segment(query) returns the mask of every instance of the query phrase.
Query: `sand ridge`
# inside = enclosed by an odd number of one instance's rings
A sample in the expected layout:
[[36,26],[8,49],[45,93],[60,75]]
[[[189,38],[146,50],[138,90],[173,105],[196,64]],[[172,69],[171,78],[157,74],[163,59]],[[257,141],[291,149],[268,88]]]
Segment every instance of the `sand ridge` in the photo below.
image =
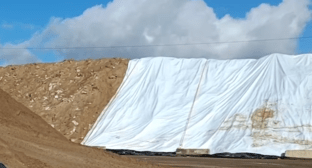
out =
[[125,167],[159,167],[157,166],[135,160],[137,159],[132,159],[105,152],[99,149],[88,147],[73,143],[67,139],[59,132],[54,129],[41,118],[26,107],[15,100],[7,93],[0,89],[0,139],[0,161],[2,162],[10,168],[74,168],[78,167],[91,168],[116,167],[120,168]]

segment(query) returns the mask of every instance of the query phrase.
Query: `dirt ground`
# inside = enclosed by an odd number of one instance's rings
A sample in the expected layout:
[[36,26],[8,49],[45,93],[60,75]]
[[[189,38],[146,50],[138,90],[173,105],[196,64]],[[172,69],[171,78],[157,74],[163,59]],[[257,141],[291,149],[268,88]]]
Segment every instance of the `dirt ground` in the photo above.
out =
[[10,168],[102,168],[106,167],[113,168],[123,168],[128,167],[132,168],[143,167],[159,167],[139,161],[135,159],[127,158],[105,152],[102,150],[79,145],[71,142],[45,122],[43,119],[15,100],[11,96],[0,89],[0,139],[0,161]]
[[114,59],[85,60],[81,61],[68,60],[63,62],[44,64],[31,64],[16,66],[0,67],[0,88],[11,95],[13,98],[27,107],[45,120],[49,124],[67,138],[76,143],[80,143],[91,128],[99,115],[115,93],[122,81],[126,72],[129,59],[112,58]]
[[219,158],[197,157],[164,157],[136,156],[132,156],[132,158],[138,159],[165,166],[170,166],[180,168],[252,168],[264,168],[262,167],[269,168],[308,168],[312,167],[312,160],[295,160],[283,159],[279,160],[275,159],[274,160],[250,159],[241,159],[223,158]]

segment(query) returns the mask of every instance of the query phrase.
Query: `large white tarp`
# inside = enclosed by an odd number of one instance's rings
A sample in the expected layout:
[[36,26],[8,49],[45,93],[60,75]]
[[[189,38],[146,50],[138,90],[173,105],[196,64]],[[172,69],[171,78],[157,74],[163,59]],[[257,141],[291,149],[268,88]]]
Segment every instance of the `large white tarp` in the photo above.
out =
[[197,148],[210,149],[211,154],[228,152],[233,153],[255,153],[267,155],[280,155],[287,150],[302,149],[312,149],[312,54],[294,56],[274,54],[260,59],[230,60],[194,59],[185,59],[162,57],[131,60],[124,80],[115,96],[104,110],[82,143],[88,146],[105,146],[109,149],[126,149],[139,151],[174,152],[178,147],[187,148]]

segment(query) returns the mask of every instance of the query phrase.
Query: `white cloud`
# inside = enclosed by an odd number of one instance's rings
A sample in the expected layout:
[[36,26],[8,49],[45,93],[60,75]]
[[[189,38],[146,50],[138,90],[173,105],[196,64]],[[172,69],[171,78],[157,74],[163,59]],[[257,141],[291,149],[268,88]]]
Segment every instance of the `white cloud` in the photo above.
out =
[[22,43],[17,45],[9,44],[3,45],[5,46],[0,45],[0,61],[4,61],[3,62],[2,66],[11,65],[24,64],[29,63],[40,62],[40,60],[33,54],[28,50],[26,49],[20,49],[28,46],[28,44],[26,43]]
[[20,26],[22,29],[27,29],[31,30],[35,29],[36,26],[32,24],[29,24],[21,23]]
[[[52,18],[49,24],[45,30],[36,34],[27,42],[34,47],[75,47],[80,46],[84,47],[103,46],[122,46],[197,43],[201,43],[225,41],[247,41],[251,40],[283,38],[300,36],[306,25],[311,19],[311,11],[309,8],[310,0],[285,0],[277,6],[272,6],[264,4],[252,9],[247,13],[245,18],[237,19],[227,15],[220,19],[217,18],[212,8],[208,6],[203,0],[159,0],[155,1],[139,0],[115,0],[108,4],[106,8],[99,6],[95,6],[86,10],[83,14],[77,17],[64,19],[58,18]],[[74,58],[78,59],[87,58],[112,57],[121,57],[134,58],[152,56],[197,57],[224,59],[231,58],[257,58],[272,53],[277,53],[294,54],[297,46],[297,41],[285,40],[283,41],[238,43],[211,45],[155,47],[151,47],[100,49],[57,50],[67,58]]]
[[14,22],[16,23],[9,23],[11,24],[5,23],[4,23],[0,26],[4,29],[11,29],[16,28],[25,29],[32,30],[36,28],[36,26],[32,24],[26,23]]
[[4,29],[13,29],[14,27],[14,25],[5,23],[4,23],[0,26]]

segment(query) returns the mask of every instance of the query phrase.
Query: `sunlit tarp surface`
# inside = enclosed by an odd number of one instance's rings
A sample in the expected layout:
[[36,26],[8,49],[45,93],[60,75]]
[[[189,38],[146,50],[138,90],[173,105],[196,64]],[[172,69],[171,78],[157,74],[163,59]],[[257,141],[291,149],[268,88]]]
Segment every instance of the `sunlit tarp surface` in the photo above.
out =
[[274,54],[257,60],[253,59],[224,60],[167,58],[163,57],[138,59],[130,61],[126,76],[116,95],[102,113],[82,143],[89,146],[105,146],[109,149],[126,149],[139,151],[174,152],[178,147],[189,148],[206,148],[210,149],[211,154],[228,152],[233,153],[255,153],[269,155],[280,155],[287,150],[296,149],[312,149],[312,55],[303,55],[293,56]]

